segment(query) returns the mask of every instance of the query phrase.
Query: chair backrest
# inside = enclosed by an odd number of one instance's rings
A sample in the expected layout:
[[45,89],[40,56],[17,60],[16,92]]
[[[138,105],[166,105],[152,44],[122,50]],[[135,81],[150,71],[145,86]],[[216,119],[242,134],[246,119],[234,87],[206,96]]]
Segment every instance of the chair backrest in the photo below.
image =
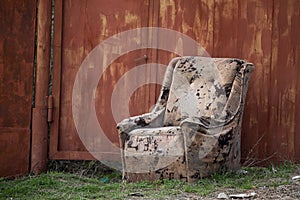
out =
[[236,59],[200,57],[183,57],[178,60],[173,71],[171,84],[164,117],[164,126],[175,126],[179,125],[181,121],[187,118],[198,117],[205,117],[209,118],[220,119],[226,115],[224,108],[231,91],[232,85],[235,77],[238,71],[244,62],[244,61]]

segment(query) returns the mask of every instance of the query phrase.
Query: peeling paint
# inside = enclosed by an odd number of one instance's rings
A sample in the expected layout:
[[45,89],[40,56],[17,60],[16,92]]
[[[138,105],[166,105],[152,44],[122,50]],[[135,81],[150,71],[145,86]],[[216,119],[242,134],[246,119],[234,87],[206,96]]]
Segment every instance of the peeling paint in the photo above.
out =
[[128,11],[126,11],[125,14],[125,23],[132,24],[132,23],[135,24],[135,23],[139,24],[140,17],[133,13],[131,13]]

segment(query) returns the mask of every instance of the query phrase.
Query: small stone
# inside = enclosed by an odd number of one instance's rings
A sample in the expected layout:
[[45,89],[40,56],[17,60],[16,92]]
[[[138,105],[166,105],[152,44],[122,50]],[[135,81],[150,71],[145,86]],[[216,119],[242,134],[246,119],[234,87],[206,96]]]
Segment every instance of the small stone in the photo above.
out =
[[248,173],[248,171],[246,170],[241,169],[236,172],[238,175],[247,175]]
[[300,175],[292,177],[292,180],[296,180],[300,179]]
[[217,198],[220,199],[229,199],[228,195],[224,193],[219,193]]
[[257,195],[255,192],[253,192],[249,194],[237,194],[229,195],[229,198],[236,198],[240,199],[241,197],[241,199],[245,198],[249,198],[254,197]]

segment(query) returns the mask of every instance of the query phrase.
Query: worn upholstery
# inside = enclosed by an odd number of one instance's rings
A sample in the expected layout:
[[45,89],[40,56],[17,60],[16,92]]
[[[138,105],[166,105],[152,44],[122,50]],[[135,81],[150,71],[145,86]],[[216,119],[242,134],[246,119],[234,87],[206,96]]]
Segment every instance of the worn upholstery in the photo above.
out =
[[125,119],[117,125],[119,133],[122,152],[123,178],[130,181],[149,180],[168,178],[182,179],[192,182],[200,178],[208,176],[217,171],[224,169],[237,169],[240,165],[240,130],[243,108],[250,74],[254,68],[253,64],[238,59],[198,57],[189,56],[175,58],[170,61],[166,71],[160,95],[154,109],[149,113]]

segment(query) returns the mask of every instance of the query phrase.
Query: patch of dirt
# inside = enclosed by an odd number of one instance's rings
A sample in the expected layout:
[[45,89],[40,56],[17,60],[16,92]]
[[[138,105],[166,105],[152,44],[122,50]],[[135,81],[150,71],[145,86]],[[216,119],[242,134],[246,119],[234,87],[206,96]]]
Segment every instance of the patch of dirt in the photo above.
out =
[[205,197],[201,197],[195,194],[187,193],[183,193],[179,195],[168,198],[168,200],[216,200],[218,196],[219,193],[223,192],[229,196],[229,195],[234,194],[246,194],[255,193],[257,194],[253,197],[249,198],[243,198],[246,199],[253,199],[268,200],[272,199],[277,200],[296,200],[300,199],[300,180],[296,181],[294,181],[290,184],[286,185],[281,185],[277,187],[265,187],[244,191],[246,190],[225,189],[222,191],[216,191],[209,195]]

